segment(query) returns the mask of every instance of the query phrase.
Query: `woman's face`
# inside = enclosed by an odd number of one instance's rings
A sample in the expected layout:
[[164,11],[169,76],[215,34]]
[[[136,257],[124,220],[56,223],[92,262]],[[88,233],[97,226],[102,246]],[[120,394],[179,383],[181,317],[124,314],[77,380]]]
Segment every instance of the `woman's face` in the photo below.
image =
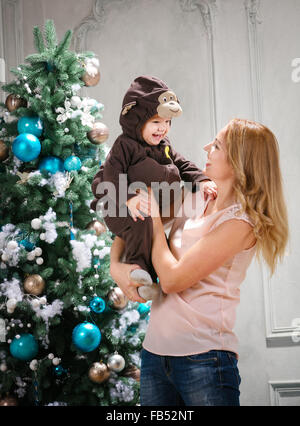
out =
[[207,161],[203,173],[214,181],[226,180],[234,177],[234,172],[232,167],[229,163],[227,157],[226,139],[226,135],[227,125],[218,133],[215,139],[211,143],[206,145],[203,149],[207,152]]

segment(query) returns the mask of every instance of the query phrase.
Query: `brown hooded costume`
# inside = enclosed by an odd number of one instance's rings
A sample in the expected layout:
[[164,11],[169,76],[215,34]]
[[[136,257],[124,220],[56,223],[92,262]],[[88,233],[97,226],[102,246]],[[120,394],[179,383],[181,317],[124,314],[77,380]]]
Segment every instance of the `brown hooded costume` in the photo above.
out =
[[[114,184],[116,191],[116,217],[104,217],[105,222],[110,231],[125,241],[125,262],[131,264],[137,264],[143,269],[149,272],[154,282],[156,282],[157,276],[151,262],[152,231],[152,217],[145,217],[143,222],[140,218],[135,222],[130,215],[125,203],[119,206],[119,174],[126,174],[128,186],[134,182],[144,182],[148,188],[152,182],[166,182],[170,184],[177,182],[179,186],[181,180],[194,183],[207,179],[195,164],[187,160],[172,148],[166,136],[157,146],[152,146],[146,143],[142,137],[142,128],[146,121],[157,114],[163,118],[171,118],[180,114],[181,110],[175,94],[160,80],[154,77],[142,76],[135,79],[124,97],[120,121],[123,132],[115,141],[106,159],[105,163],[101,166],[92,183],[92,190],[95,197],[91,204],[91,208],[95,210],[99,200],[105,196],[106,201],[110,194],[106,191],[99,193],[99,183],[110,182]],[[137,194],[128,194],[128,187],[125,196],[125,202]],[[103,206],[107,208],[107,203]]]

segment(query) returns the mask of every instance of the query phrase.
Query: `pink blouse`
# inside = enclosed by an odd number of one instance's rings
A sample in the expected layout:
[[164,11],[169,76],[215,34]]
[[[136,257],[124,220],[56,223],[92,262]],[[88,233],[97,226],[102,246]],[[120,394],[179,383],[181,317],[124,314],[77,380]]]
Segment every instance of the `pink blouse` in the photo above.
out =
[[[240,299],[240,286],[246,275],[246,271],[251,262],[256,249],[256,244],[249,249],[241,251],[208,276],[182,292],[165,295],[161,294],[159,298],[152,302],[150,318],[143,346],[146,350],[159,355],[181,356],[202,353],[212,350],[226,350],[238,353],[238,343],[237,338],[233,331],[236,315],[236,308]],[[240,208],[240,204],[235,204],[217,212],[203,216],[210,198],[205,203],[202,191],[187,194],[183,205],[185,210],[184,215],[175,219],[169,237],[170,248],[177,260],[194,244],[202,237],[225,221],[234,219],[246,221],[253,226],[249,217],[245,214],[236,215]],[[185,208],[192,203],[198,206],[196,212]]]

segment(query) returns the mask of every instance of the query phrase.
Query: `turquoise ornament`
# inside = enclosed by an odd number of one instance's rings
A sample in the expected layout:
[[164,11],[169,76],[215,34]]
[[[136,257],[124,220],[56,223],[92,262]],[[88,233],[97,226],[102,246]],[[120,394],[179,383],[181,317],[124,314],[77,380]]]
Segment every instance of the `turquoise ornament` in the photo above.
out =
[[33,117],[29,117],[25,116],[18,120],[18,124],[17,126],[19,135],[20,134],[25,133],[29,133],[34,135],[39,138],[42,134],[43,130],[43,124],[41,120],[38,116]]
[[22,133],[13,141],[12,148],[13,154],[20,160],[24,162],[29,162],[37,158],[41,151],[41,145],[39,139],[35,135],[28,133]]
[[145,303],[140,303],[137,309],[141,317],[141,318],[145,318],[149,313],[151,308],[151,301],[149,301]]
[[72,340],[74,344],[77,348],[83,352],[91,352],[99,346],[101,339],[101,333],[98,327],[94,324],[87,322],[78,324],[73,330],[72,335]]
[[31,242],[25,239],[24,239],[19,242],[19,245],[21,245],[27,250],[25,251],[30,251],[34,250],[35,246],[36,245]]
[[100,297],[95,297],[90,301],[89,305],[90,309],[95,313],[99,314],[105,311],[105,309],[106,305],[104,300]]
[[98,147],[92,146],[85,147],[76,143],[75,143],[74,147],[74,151],[76,155],[80,158],[81,161],[84,161],[88,159],[92,159],[94,160],[97,156]]
[[39,166],[39,170],[42,172],[51,173],[49,174],[54,174],[57,172],[64,172],[64,164],[63,160],[58,157],[52,156],[48,156],[50,157],[45,157],[40,161]]
[[76,170],[76,171],[80,170],[82,164],[80,158],[74,155],[70,155],[72,156],[67,157],[64,162],[64,169],[68,171],[71,171]]
[[53,367],[53,371],[56,377],[60,378],[65,376],[67,374],[67,370],[60,365]]
[[33,359],[37,355],[38,351],[38,344],[35,338],[32,334],[22,334],[19,338],[15,337],[11,343],[10,346],[10,352],[13,357],[24,361],[29,361]]

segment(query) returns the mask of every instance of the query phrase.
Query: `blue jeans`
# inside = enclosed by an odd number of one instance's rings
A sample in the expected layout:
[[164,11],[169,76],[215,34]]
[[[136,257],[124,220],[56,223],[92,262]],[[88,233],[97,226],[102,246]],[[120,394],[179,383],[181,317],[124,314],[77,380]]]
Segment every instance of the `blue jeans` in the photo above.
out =
[[241,381],[238,368],[236,355],[232,352],[217,350],[212,350],[208,352],[189,356],[163,356],[154,354],[142,348],[141,357],[141,369],[140,390],[141,406],[239,406],[239,386]]

